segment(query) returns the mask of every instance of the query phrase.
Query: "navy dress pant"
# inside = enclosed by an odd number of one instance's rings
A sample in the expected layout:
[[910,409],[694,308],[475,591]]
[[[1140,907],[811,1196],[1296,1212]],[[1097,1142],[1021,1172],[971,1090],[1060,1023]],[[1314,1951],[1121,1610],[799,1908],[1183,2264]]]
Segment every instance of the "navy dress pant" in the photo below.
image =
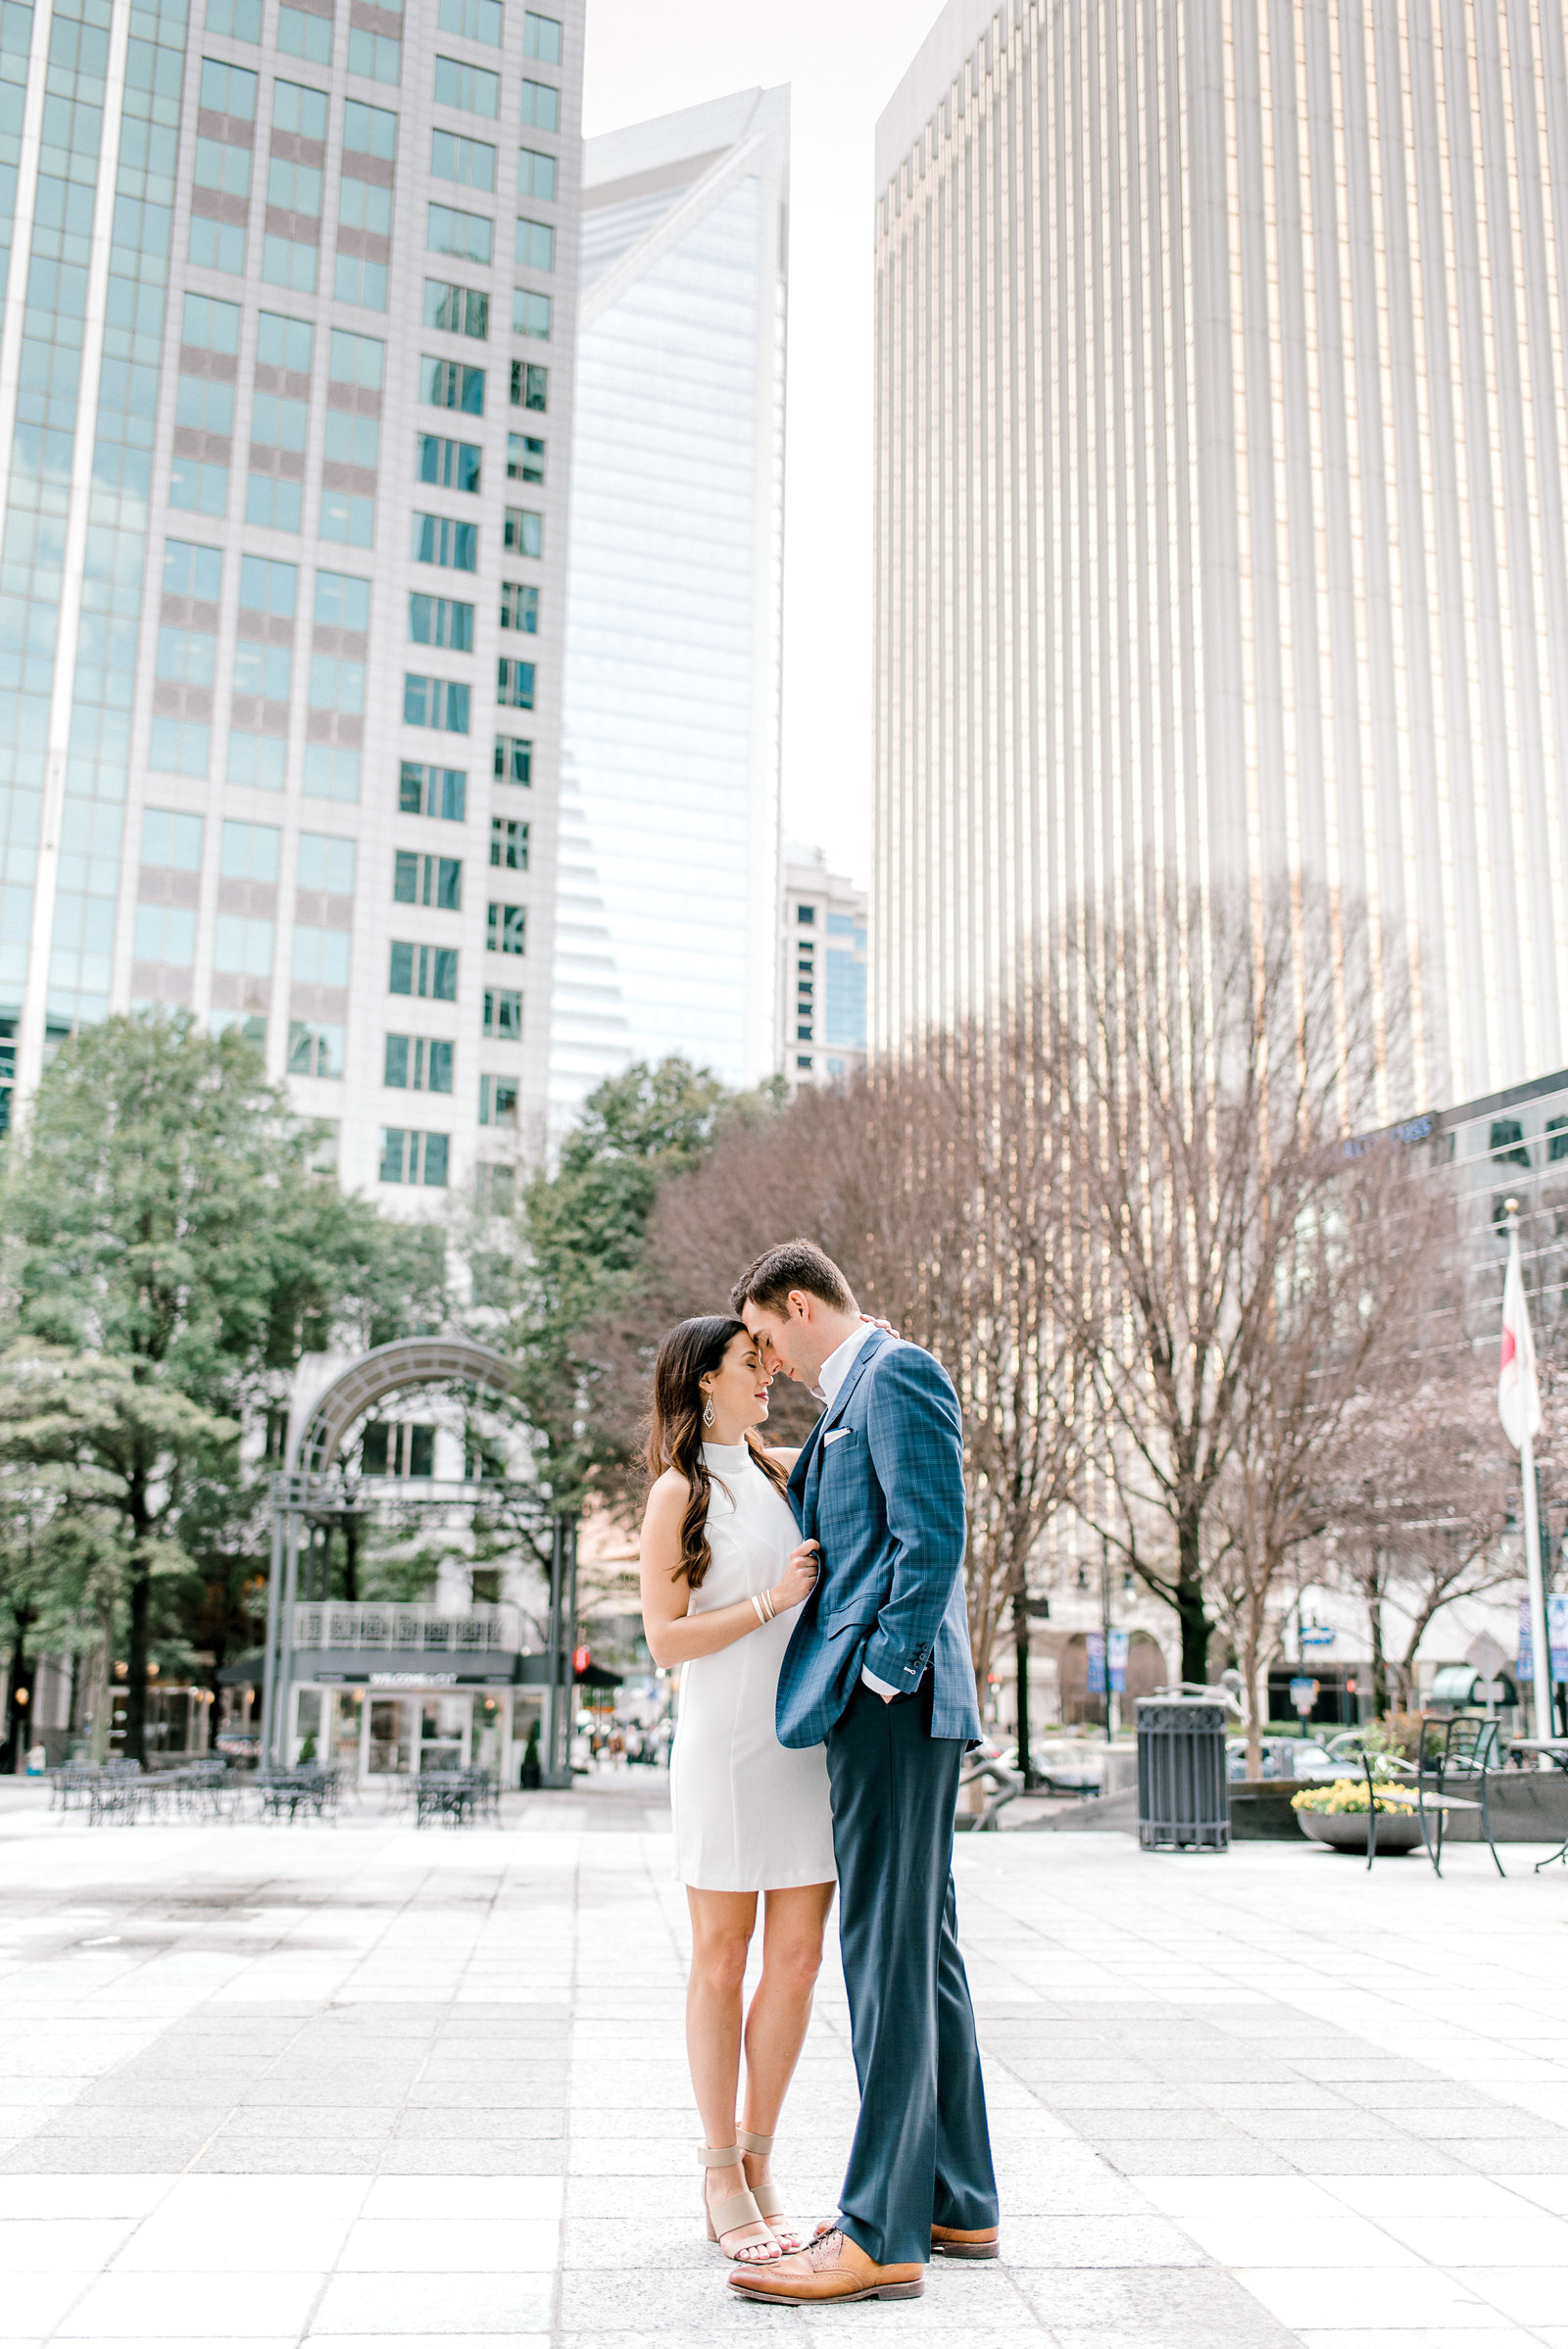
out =
[[996,2226],[999,2213],[971,2001],[957,1940],[951,1857],[962,1741],[931,1737],[930,1677],[918,1693],[886,1702],[861,1683],[826,1741],[839,1884],[841,1945],[861,2104],[841,2198],[844,2231],[880,2264],[928,2261],[932,2224],[972,2230]]

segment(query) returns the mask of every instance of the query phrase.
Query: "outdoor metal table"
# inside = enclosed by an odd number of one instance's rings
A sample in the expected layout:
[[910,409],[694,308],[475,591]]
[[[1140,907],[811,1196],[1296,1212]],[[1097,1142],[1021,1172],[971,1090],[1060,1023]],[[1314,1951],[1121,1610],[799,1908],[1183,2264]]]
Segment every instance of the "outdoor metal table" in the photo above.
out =
[[[1515,1737],[1508,1740],[1508,1753],[1517,1759],[1527,1756],[1545,1758],[1561,1771],[1568,1775],[1568,1739],[1552,1738]],[[1568,1860],[1568,1838],[1560,1847],[1536,1864],[1534,1873],[1553,1863]]]
[[468,1772],[424,1772],[416,1782],[416,1827],[422,1827],[430,1817],[445,1819],[448,1824],[466,1825],[481,1791]]

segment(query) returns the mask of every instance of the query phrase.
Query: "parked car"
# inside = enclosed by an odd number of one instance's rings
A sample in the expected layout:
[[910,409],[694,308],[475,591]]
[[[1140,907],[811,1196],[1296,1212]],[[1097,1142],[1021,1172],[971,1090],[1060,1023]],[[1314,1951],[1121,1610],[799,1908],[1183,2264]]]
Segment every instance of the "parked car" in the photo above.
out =
[[[1263,1779],[1293,1779],[1309,1774],[1316,1770],[1332,1768],[1335,1758],[1324,1744],[1312,1738],[1276,1736],[1262,1738],[1261,1775]],[[1232,1781],[1246,1779],[1248,1742],[1245,1737],[1234,1737],[1226,1740],[1227,1774]]]

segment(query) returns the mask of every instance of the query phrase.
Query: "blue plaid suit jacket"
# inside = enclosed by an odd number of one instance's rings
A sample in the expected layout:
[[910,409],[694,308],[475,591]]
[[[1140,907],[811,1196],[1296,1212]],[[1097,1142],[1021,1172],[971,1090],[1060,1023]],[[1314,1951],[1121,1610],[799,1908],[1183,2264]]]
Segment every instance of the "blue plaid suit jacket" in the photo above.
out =
[[789,1496],[804,1538],[819,1541],[824,1570],[796,1626],[780,1671],[776,1730],[783,1745],[802,1749],[821,1741],[845,1711],[863,1666],[893,1688],[913,1692],[929,1668],[934,1674],[932,1737],[978,1739],[980,1727],[961,1576],[966,1535],[960,1412],[952,1383],[932,1354],[874,1330],[852,1364],[839,1393],[810,1435],[789,1480]]

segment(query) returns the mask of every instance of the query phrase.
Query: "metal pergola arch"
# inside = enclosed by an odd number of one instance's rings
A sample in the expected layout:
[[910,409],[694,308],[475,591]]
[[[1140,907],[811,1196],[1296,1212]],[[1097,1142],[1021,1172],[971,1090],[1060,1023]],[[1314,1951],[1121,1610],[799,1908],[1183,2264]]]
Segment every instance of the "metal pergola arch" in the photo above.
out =
[[270,1480],[271,1539],[263,1701],[263,1759],[279,1765],[286,1760],[286,1705],[291,1674],[302,1529],[398,1509],[441,1508],[499,1501],[522,1518],[532,1517],[537,1547],[541,1536],[549,1542],[550,1622],[547,1657],[548,1722],[544,1784],[567,1784],[576,1573],[576,1518],[554,1509],[537,1487],[516,1481],[347,1480],[337,1466],[345,1439],[360,1419],[390,1395],[438,1385],[474,1388],[500,1396],[515,1392],[515,1371],[503,1355],[472,1338],[448,1336],[398,1340],[369,1350],[333,1378],[291,1429],[286,1469]]

